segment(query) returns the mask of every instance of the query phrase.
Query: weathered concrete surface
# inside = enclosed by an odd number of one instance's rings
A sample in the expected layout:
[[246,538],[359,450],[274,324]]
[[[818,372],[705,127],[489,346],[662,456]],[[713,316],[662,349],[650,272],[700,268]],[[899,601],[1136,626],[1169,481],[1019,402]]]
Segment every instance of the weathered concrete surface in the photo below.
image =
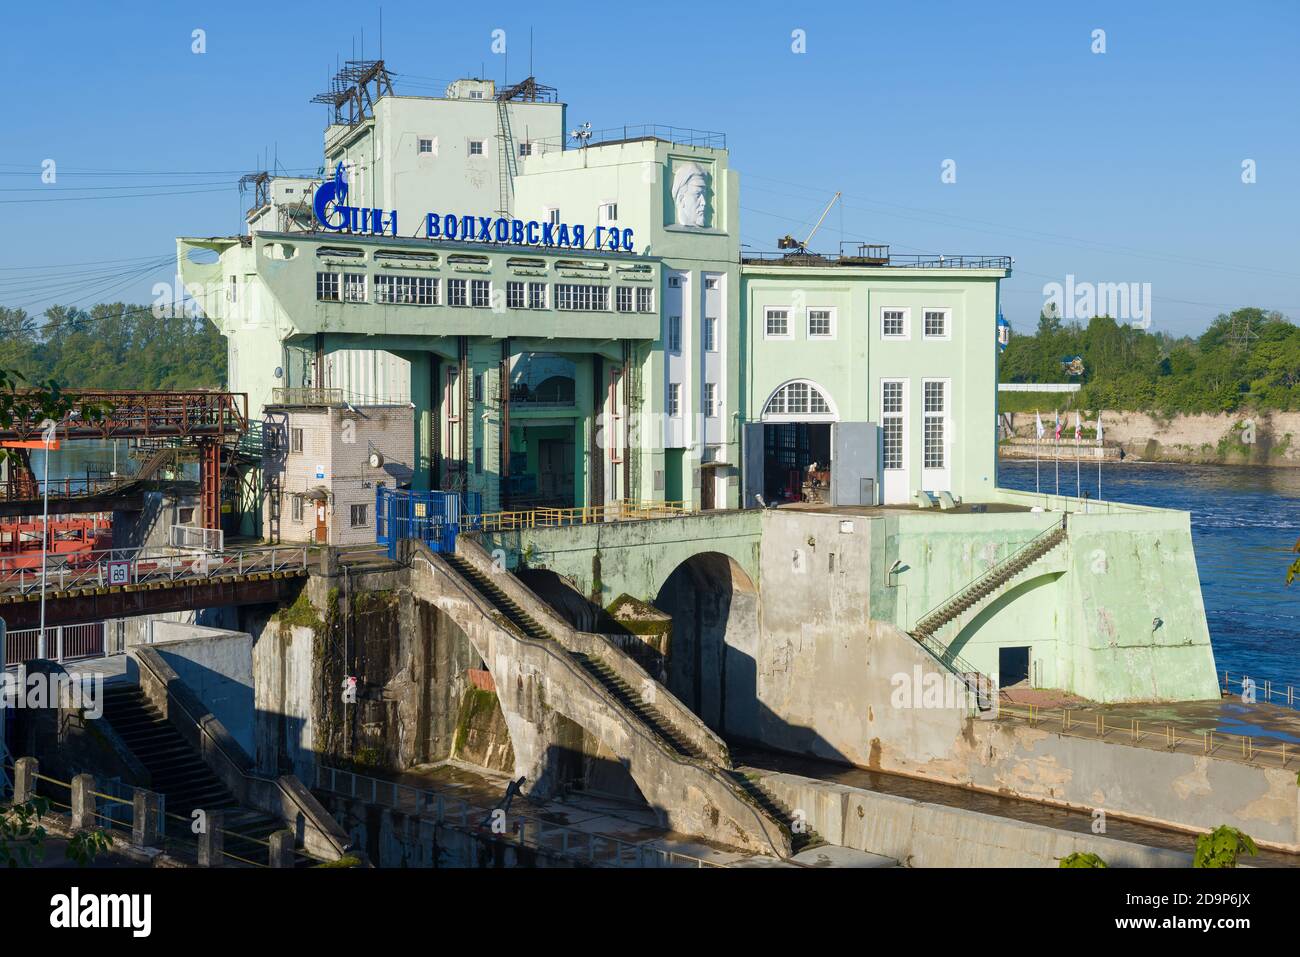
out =
[[155,626],[155,641],[153,647],[211,712],[217,717],[246,752],[254,752],[256,714],[254,705],[253,640],[250,634],[171,622],[158,622]]
[[789,774],[763,773],[761,780],[790,806],[804,811],[809,825],[830,844],[866,851],[916,867],[1058,867],[1059,859],[1077,851],[1097,854],[1112,867],[1191,867],[1191,853],[1146,846],[1093,834],[1082,834],[959,808],[950,807]]
[[[499,613],[468,588],[440,557],[422,549],[416,556],[410,570],[412,594],[445,610],[467,635],[494,678],[514,748],[516,774],[526,776],[531,786],[545,795],[557,740],[562,740],[561,716],[595,735],[622,761],[648,803],[660,811],[671,828],[728,844],[785,857],[790,853],[790,838],[776,821],[764,814],[716,765],[676,755],[571,658],[565,644],[590,653],[597,652],[598,636],[582,636],[541,605],[513,576],[498,574],[497,584],[550,630],[557,641],[529,639],[510,627]],[[462,542],[466,558],[491,566],[491,559],[478,547]],[[706,739],[707,729],[682,727],[681,731]],[[662,711],[671,697],[662,689],[656,704]],[[641,669],[627,658],[628,673]],[[641,670],[644,682],[654,684]]]

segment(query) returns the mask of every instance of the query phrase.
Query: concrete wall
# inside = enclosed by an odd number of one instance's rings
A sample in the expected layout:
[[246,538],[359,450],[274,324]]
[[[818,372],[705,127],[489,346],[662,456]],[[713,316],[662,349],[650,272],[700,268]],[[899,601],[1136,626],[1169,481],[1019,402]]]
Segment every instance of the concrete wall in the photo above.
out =
[[243,750],[251,754],[254,746],[255,704],[254,700],[253,639],[249,634],[171,622],[159,621],[154,623],[155,649],[206,707],[217,717]]

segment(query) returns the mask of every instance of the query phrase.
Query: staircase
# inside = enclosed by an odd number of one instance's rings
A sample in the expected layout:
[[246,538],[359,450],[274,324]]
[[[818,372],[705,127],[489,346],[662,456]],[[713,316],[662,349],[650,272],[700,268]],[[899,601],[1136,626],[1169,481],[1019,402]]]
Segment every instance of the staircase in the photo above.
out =
[[944,628],[960,619],[987,599],[1001,591],[1006,585],[1065,541],[1067,537],[1067,516],[1063,515],[1059,521],[1036,536],[1009,556],[991,567],[952,596],[918,619],[910,633],[913,638],[950,670],[959,676],[979,698],[981,710],[986,710],[983,698],[992,687],[992,681],[953,653],[936,635]]
[[[730,800],[767,820],[773,831],[783,832],[796,850],[820,840],[810,833],[796,833],[794,815],[760,784],[734,769],[721,742],[717,742],[722,756],[706,753],[685,733],[614,667],[584,646],[569,648],[574,638],[555,634],[511,596],[478,564],[458,553],[442,553],[438,556],[452,568],[463,585],[468,586],[489,606],[510,624],[506,630],[549,645],[554,651],[547,659],[571,662],[590,682],[604,691],[624,716],[646,731],[645,742],[618,756],[634,762],[638,760],[636,747],[645,748],[651,740],[679,761],[674,775],[684,775],[683,780],[694,782],[695,794],[704,793],[709,801]],[[503,570],[497,577],[510,578],[512,586],[518,581]],[[609,708],[609,704],[592,702],[598,708]],[[563,680],[572,682],[572,672]]]
[[[226,854],[259,864],[267,862],[267,846],[256,841],[266,841],[270,834],[285,827],[284,821],[265,814],[240,807],[232,794],[165,716],[151,703],[138,686],[123,686],[104,689],[104,717],[151,776],[151,789],[164,796],[164,809],[170,816],[164,819],[166,835],[188,842],[195,840],[189,824],[194,809],[224,812],[224,850]],[[240,860],[227,860],[228,864],[241,866]]]
[[781,822],[791,832],[793,853],[797,854],[803,850],[827,843],[824,839],[807,825],[805,821],[801,830],[796,830],[797,821],[794,814],[788,806],[762,784],[761,780],[748,778],[740,769],[730,768],[726,772],[735,784],[744,791],[768,814]]

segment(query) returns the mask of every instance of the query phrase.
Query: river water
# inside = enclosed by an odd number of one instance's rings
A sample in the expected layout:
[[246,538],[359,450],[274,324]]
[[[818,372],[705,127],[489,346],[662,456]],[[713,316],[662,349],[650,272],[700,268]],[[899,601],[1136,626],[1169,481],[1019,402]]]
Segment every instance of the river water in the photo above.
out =
[[[1218,672],[1229,671],[1300,688],[1300,580],[1288,587],[1285,578],[1300,531],[1300,469],[1112,463],[1101,466],[1102,499],[1189,511],[1202,592]],[[1035,464],[1031,461],[1005,461],[999,464],[1000,486],[1033,491],[1035,487]],[[1076,495],[1075,462],[1061,460],[1060,493]],[[1097,498],[1098,473],[1095,461],[1081,468],[1081,490]],[[1042,463],[1040,477],[1044,491],[1055,491],[1056,474],[1051,460]]]

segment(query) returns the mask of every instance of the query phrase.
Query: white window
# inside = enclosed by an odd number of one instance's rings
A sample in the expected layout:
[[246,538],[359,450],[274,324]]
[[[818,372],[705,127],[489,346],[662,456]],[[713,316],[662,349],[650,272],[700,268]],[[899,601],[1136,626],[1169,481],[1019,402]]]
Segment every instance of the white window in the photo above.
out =
[[299,427],[291,429],[290,434],[291,439],[290,452],[299,453],[303,452],[304,437],[304,433],[302,428]]
[[826,308],[808,309],[808,327],[807,334],[809,339],[830,339],[835,337],[835,310]]
[[950,339],[950,310],[946,308],[939,308],[924,310],[923,330],[924,339]]
[[778,417],[813,417],[832,418],[834,414],[825,396],[817,387],[806,381],[794,381],[787,384],[774,393],[763,412],[763,418]]
[[513,309],[521,309],[525,308],[525,284],[521,281],[508,281],[506,285],[507,299],[507,307]]
[[561,310],[582,311],[607,311],[609,307],[609,287],[585,284],[556,283],[557,308]]
[[636,290],[636,311],[641,312],[652,312],[654,308],[653,303],[653,289],[649,287],[638,287]]
[[887,470],[899,470],[903,468],[904,406],[904,382],[895,380],[884,380],[882,384],[881,412],[882,420],[882,467]]
[[344,273],[343,278],[343,301],[359,303],[366,301],[366,274],[348,274]]
[[291,497],[291,517],[293,522],[298,523],[302,523],[303,519],[303,498],[299,496],[295,495]]
[[471,90],[469,93],[469,99],[484,99],[484,92],[481,90]]
[[941,469],[945,467],[945,445],[946,381],[923,381],[923,467],[929,469]]
[[558,208],[548,208],[546,211],[546,218],[549,223],[553,225],[560,225],[560,212]]
[[528,284],[529,306],[530,309],[547,309],[547,284],[543,282],[531,282]]
[[883,338],[906,339],[910,337],[910,310],[905,308],[884,308],[881,313],[882,317],[881,333]]
[[599,211],[599,220],[602,224],[606,224],[616,222],[618,218],[618,207],[617,203],[610,202],[601,205]]
[[716,277],[706,277],[705,282],[705,289],[715,289],[719,288],[719,279]]
[[668,351],[675,353],[680,353],[681,349],[681,316],[670,316],[668,322]]
[[465,279],[447,279],[448,304],[452,306],[465,306],[468,304],[467,295],[467,283]]
[[703,413],[705,417],[715,417],[717,413],[716,406],[716,385],[713,383],[704,383],[703,388]]
[[680,384],[676,383],[670,383],[668,389],[668,406],[667,413],[671,418],[680,415]]
[[317,272],[317,299],[321,301],[340,301],[340,283],[338,274]]
[[352,504],[350,507],[350,525],[354,528],[368,526],[368,506],[365,504]]
[[529,142],[520,142],[518,145],[518,155],[521,157],[527,157],[533,155],[533,144]]
[[433,142],[433,138],[419,138],[418,143],[418,153],[421,155],[432,155],[434,151]]
[[771,339],[792,339],[789,322],[789,310],[785,308],[770,308],[765,309],[765,337]]
[[711,352],[717,349],[716,339],[717,317],[705,317],[703,327],[703,347],[705,351]]
[[485,155],[485,142],[482,140],[470,140],[468,143],[468,155],[473,156],[481,156]]
[[628,312],[632,311],[633,305],[633,291],[631,287],[621,286],[616,289],[616,310],[622,312]]
[[376,302],[386,304],[436,305],[438,301],[438,288],[436,278],[426,276],[378,275],[375,282]]
[[484,308],[490,307],[491,303],[491,284],[489,280],[476,280],[471,280],[471,303],[473,307]]

